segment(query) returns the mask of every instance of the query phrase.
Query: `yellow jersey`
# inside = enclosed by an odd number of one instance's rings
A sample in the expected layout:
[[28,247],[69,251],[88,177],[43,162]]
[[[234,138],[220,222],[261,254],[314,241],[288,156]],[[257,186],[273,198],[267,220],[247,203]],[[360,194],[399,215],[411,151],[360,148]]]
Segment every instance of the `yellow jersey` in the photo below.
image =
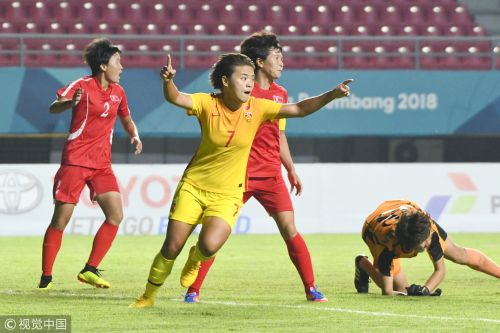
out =
[[186,114],[197,116],[201,129],[201,142],[195,154],[186,169],[183,176],[184,181],[201,189],[212,192],[230,194],[242,194],[245,189],[245,177],[248,159],[253,140],[258,129],[262,123],[276,118],[282,105],[270,100],[252,97],[236,111],[229,110],[224,104],[220,94],[195,93],[191,95],[193,107]]

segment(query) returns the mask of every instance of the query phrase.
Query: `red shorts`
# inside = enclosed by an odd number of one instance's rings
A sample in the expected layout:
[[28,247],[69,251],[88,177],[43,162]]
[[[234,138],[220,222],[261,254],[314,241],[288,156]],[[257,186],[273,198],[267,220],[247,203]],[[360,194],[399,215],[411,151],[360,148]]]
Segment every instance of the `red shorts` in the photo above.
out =
[[243,199],[244,204],[253,196],[266,210],[269,214],[287,211],[294,211],[289,191],[281,175],[274,177],[249,177],[247,184],[247,190],[244,194]]
[[81,192],[86,184],[90,190],[90,199],[94,201],[95,196],[103,193],[112,192],[120,192],[116,178],[111,167],[104,169],[94,169],[77,166],[67,165],[61,165],[54,178],[53,197],[55,201],[67,203],[78,203]]

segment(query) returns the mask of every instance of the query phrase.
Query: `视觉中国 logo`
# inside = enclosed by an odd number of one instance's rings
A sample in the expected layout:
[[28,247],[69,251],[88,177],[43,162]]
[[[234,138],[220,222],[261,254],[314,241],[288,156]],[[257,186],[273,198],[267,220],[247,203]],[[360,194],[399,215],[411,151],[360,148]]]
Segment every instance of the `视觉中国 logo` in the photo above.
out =
[[0,214],[21,214],[30,211],[38,206],[43,197],[43,189],[41,184],[37,177],[30,173],[22,170],[0,170]]

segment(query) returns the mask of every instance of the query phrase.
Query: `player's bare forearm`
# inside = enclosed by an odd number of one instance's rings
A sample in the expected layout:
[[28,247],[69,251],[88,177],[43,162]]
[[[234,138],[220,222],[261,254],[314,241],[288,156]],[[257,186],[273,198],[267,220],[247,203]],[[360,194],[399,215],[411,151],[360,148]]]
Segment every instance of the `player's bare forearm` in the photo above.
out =
[[166,101],[170,102],[168,103],[176,104],[175,102],[177,98],[180,93],[173,81],[173,79],[170,80],[166,82],[163,82],[163,93]]
[[122,125],[129,138],[138,137],[139,137],[139,134],[136,126],[134,122],[130,116],[126,116],[128,117],[121,118]]
[[141,138],[140,140],[139,134],[137,128],[135,124],[130,116],[120,118],[123,128],[130,138],[130,143],[134,145],[135,145],[135,149],[134,154],[137,155],[141,153],[143,148]]
[[444,260],[442,257],[441,259],[434,263],[434,266],[435,270],[427,280],[425,284],[425,285],[431,293],[443,280],[445,276],[445,269]]
[[72,106],[72,100],[56,100],[51,104],[49,108],[49,112],[55,114],[61,113],[68,109],[70,109]]
[[283,165],[287,169],[287,174],[290,185],[290,193],[293,193],[295,189],[295,195],[300,195],[302,192],[302,183],[299,176],[297,175],[288,144],[286,136],[284,131],[280,131],[280,158]]
[[192,109],[192,102],[191,97],[187,94],[180,92],[177,88],[172,79],[167,82],[164,81],[163,86],[163,91],[165,99],[170,103],[182,108],[187,109]]
[[304,117],[309,115],[317,111],[323,107],[330,102],[337,98],[349,96],[349,88],[348,84],[352,82],[352,78],[344,81],[338,85],[332,90],[323,93],[323,94],[305,99],[297,103],[289,104],[282,105],[277,118],[283,118]]
[[280,131],[280,158],[283,165],[288,172],[290,172],[294,171],[294,165],[289,147],[286,136],[284,132]]

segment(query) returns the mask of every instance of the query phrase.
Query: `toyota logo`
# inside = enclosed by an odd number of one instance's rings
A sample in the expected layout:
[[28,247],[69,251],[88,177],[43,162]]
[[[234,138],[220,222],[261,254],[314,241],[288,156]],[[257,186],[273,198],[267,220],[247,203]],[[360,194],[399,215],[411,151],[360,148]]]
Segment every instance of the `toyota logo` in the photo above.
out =
[[31,210],[38,206],[43,197],[43,189],[39,180],[32,174],[28,172],[20,170],[2,170],[0,173],[0,213],[9,214],[21,214]]

